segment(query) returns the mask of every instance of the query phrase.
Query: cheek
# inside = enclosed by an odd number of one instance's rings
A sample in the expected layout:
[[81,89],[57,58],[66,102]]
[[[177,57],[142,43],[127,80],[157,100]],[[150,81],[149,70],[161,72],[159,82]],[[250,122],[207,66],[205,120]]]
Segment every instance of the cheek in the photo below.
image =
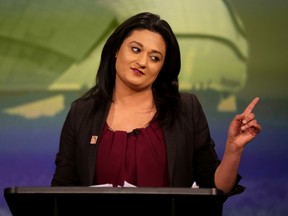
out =
[[163,64],[156,64],[158,65],[153,65],[153,67],[151,67],[151,69],[153,73],[154,76],[155,74],[156,78],[159,74],[163,66]]
[[116,58],[116,63],[115,64],[116,68],[116,72],[118,72],[122,70],[120,69],[124,67],[125,59],[124,57],[124,60],[122,56],[118,54],[118,56]]
[[155,81],[160,73],[162,67],[157,66],[157,67],[150,68],[150,77],[153,83]]
[[120,51],[121,52],[117,53],[116,60],[116,70],[119,69],[120,69],[127,66],[131,60],[129,59],[129,55],[125,54],[124,53]]

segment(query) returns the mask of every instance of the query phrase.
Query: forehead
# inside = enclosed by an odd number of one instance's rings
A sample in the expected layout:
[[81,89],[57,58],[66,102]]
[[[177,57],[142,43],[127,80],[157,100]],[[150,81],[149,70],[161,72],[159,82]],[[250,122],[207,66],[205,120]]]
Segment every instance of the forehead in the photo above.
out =
[[144,29],[136,29],[138,30],[133,30],[129,35],[123,42],[130,43],[134,41],[139,43],[143,45],[144,46],[150,46],[155,49],[156,48],[160,49],[160,51],[165,51],[166,47],[165,41],[164,41],[163,37],[159,33]]

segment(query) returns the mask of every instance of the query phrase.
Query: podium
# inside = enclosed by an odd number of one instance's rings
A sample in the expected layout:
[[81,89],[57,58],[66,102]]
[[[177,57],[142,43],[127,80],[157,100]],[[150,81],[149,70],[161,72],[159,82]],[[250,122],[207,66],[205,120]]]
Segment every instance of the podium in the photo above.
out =
[[151,216],[151,215],[168,216],[197,215],[221,216],[222,212],[224,196],[222,192],[214,188],[158,188],[118,187],[68,187],[9,187],[4,189],[4,196],[13,216],[25,215],[34,216],[64,216],[77,215],[81,216],[104,215],[110,215],[114,214],[121,215],[131,215],[136,216],[140,215]]

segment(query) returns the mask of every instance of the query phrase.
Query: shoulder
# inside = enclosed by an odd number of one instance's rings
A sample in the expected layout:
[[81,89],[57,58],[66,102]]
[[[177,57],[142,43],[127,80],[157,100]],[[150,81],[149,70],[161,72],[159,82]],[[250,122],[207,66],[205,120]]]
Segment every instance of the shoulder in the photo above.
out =
[[199,101],[197,96],[193,93],[183,92],[180,93],[181,101],[185,107],[186,106],[191,107],[191,106],[195,108],[197,107],[201,108],[201,105]]
[[73,108],[82,109],[87,109],[92,108],[95,104],[95,98],[91,96],[84,98],[79,98],[75,100],[71,103],[71,107]]
[[184,117],[191,120],[195,123],[196,123],[200,122],[204,120],[206,121],[205,113],[204,112],[201,104],[198,98],[195,94],[191,93],[180,93],[182,106],[182,116],[186,116]]
[[75,119],[78,119],[89,118],[94,115],[97,109],[96,103],[95,102],[95,98],[91,96],[84,98],[79,98],[75,100],[71,103],[69,111],[69,115],[71,115],[75,117]]
[[98,102],[97,99],[95,95],[92,95],[88,97],[82,97],[77,99],[71,103],[70,112],[74,113],[76,115],[80,118],[93,118],[94,115],[99,115],[103,116],[107,111],[110,105],[110,102],[104,102],[100,103],[98,99]]

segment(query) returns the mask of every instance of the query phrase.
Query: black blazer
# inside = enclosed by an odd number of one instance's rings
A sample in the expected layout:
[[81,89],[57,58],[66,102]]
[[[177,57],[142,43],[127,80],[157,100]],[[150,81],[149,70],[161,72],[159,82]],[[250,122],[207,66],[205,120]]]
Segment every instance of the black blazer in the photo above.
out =
[[[163,128],[165,138],[167,153],[169,180],[170,187],[191,187],[194,181],[201,187],[215,187],[214,180],[214,174],[216,169],[220,162],[214,148],[214,143],[210,136],[208,124],[205,115],[197,98],[194,94],[185,93],[181,93],[183,110],[171,128]],[[101,107],[95,111],[95,105],[93,97],[83,99],[78,99],[72,103],[61,132],[59,150],[55,159],[56,169],[51,182],[51,186],[88,186],[93,184],[97,148],[99,139],[96,144],[90,144],[91,136],[100,136],[109,110],[110,104]]]

